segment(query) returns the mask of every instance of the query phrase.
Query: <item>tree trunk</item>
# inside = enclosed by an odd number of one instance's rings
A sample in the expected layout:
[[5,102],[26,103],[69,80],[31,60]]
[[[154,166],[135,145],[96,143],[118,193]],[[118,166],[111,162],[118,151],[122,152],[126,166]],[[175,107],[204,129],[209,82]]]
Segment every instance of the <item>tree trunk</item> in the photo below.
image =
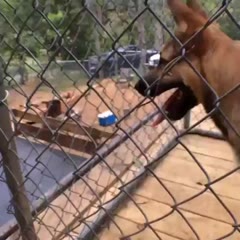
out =
[[[96,23],[96,27],[94,33],[95,43],[96,55],[98,56],[99,64],[98,66],[100,67],[102,66],[101,57],[100,58],[102,51],[101,52],[101,47],[100,36],[99,31],[101,31],[101,29],[98,25],[98,23]],[[92,10],[94,14],[97,18],[100,23],[102,23],[103,17],[102,8],[98,3],[96,0],[92,1],[91,2],[91,7],[90,9]],[[99,78],[102,79],[103,79],[104,76],[102,68],[99,73]]]
[[[162,26],[156,18],[155,23],[155,32],[154,47],[155,49],[160,51],[164,42],[164,30]],[[160,4],[158,1],[155,1],[153,6],[157,15],[158,16],[160,17],[163,13],[164,15],[165,4],[165,0],[162,0]]]
[[[141,57],[140,64],[140,68],[139,70],[141,75],[143,76],[145,71],[144,70],[144,64],[146,61],[146,46],[145,31],[145,27],[144,14],[140,16],[138,20],[138,44],[141,50]],[[138,13],[143,9],[144,5],[142,0],[137,0],[139,1],[135,2],[135,5]]]

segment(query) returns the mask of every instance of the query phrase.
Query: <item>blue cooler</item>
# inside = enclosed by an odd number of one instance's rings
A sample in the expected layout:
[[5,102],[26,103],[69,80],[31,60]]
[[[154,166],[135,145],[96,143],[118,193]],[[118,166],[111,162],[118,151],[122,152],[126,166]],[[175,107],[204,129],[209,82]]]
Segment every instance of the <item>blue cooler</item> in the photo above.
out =
[[117,121],[117,117],[110,111],[105,111],[107,112],[104,112],[98,115],[98,119],[100,127],[101,126],[108,126],[112,125]]

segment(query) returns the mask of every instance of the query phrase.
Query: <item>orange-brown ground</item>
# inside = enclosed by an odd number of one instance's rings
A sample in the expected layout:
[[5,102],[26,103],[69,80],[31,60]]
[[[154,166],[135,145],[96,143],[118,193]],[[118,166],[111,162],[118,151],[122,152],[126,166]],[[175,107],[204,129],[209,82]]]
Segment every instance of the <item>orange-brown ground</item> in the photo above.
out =
[[[111,79],[105,79],[100,82],[100,84],[95,84],[94,89],[89,90],[86,94],[87,86],[83,86],[78,88],[79,89],[73,87],[65,90],[68,91],[72,91],[81,98],[74,107],[75,112],[81,113],[82,121],[88,125],[97,127],[98,123],[97,120],[97,115],[102,112],[106,110],[112,110],[116,114],[118,118],[125,117],[126,111],[130,110],[135,109],[131,116],[124,119],[123,124],[127,124],[129,126],[140,120],[156,108],[153,104],[148,104],[140,108],[135,108],[139,103],[142,99],[140,95],[131,87],[122,87],[117,84]],[[10,108],[21,108],[21,105],[26,105],[27,98],[31,97],[31,103],[38,103],[42,101],[48,101],[53,99],[54,95],[49,88],[49,91],[37,89],[38,83],[39,82],[35,81],[27,84],[21,87],[24,94],[17,92],[22,90],[18,89],[20,88],[10,90],[10,95],[8,101]],[[158,99],[154,101],[158,104],[162,99]],[[63,94],[63,92],[58,92],[58,94]]]

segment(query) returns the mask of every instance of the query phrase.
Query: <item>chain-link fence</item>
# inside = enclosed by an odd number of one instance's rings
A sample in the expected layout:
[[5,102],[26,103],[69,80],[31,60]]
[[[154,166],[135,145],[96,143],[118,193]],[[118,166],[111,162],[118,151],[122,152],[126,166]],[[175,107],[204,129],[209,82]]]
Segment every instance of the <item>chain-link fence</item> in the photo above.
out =
[[[227,115],[225,110],[219,110],[219,102],[226,96],[226,92],[212,100],[211,91],[199,85],[191,91],[184,83],[192,81],[193,85],[200,80],[213,90],[236,87],[229,83],[234,81],[227,68],[237,76],[237,68],[230,68],[229,61],[236,65],[236,59],[218,60],[209,73],[204,71],[204,60],[211,67],[210,55],[214,55],[214,50],[206,57],[198,53],[204,50],[205,42],[210,30],[213,37],[223,31],[234,40],[239,38],[238,14],[240,1],[203,1],[209,20],[205,21],[205,12],[201,12],[204,16],[198,16],[198,1],[188,1],[189,7],[178,0],[115,0],[0,0],[1,67],[0,110],[1,114],[0,149],[2,157],[0,163],[0,239],[170,239],[239,239],[239,215],[240,197],[237,190],[238,174],[228,144],[222,141],[224,135],[230,136],[230,123],[232,119],[238,124],[237,114]],[[162,65],[171,72],[166,79],[182,81],[176,85],[188,98],[173,111],[164,103],[172,91],[156,97],[152,89],[161,91],[158,87],[165,75]],[[175,20],[179,26],[184,17],[195,23],[205,24],[189,35],[189,39],[200,36],[200,41],[189,45],[178,42],[178,31],[174,35]],[[224,35],[220,35],[220,40],[228,43],[218,49],[214,37],[210,38],[213,48],[231,53],[234,58],[238,48]],[[172,38],[180,47],[172,59],[167,59],[164,51]],[[221,132],[210,119],[220,112],[224,117],[224,124],[229,123],[227,135],[219,120],[215,121]],[[215,74],[219,78],[207,85],[208,76],[226,67],[226,80],[221,82],[222,73]],[[239,95],[235,95],[223,106],[236,112],[235,101]],[[196,103],[202,95],[212,104],[211,110]],[[159,121],[159,113],[163,114],[160,125],[153,127],[152,122],[156,117]],[[149,66],[150,59],[155,56],[158,66]],[[191,74],[181,79],[192,68],[198,79]],[[188,110],[179,118],[181,109],[190,106]],[[145,92],[135,86],[145,83]],[[149,72],[158,75],[149,79]],[[186,64],[184,68],[178,69],[182,62]],[[217,20],[222,30],[214,25]],[[220,53],[219,57],[229,55]]]

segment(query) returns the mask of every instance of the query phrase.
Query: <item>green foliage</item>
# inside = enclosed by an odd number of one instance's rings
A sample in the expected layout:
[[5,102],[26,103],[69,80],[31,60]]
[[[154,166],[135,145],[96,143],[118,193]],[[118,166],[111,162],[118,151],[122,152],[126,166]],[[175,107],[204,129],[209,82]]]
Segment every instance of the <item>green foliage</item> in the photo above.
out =
[[239,27],[236,24],[240,23],[240,1],[234,0],[231,5],[228,9],[230,13],[231,13],[233,17],[236,22],[235,24],[232,20],[231,20],[229,16],[225,15],[221,20],[220,18],[220,23],[224,31],[230,36],[234,39],[236,39],[240,40],[240,31]]
[[[19,56],[24,56],[40,58],[43,52],[65,59],[70,59],[74,58],[64,49],[68,49],[76,58],[81,59],[98,52],[100,47],[101,52],[111,49],[112,41],[106,32],[97,24],[89,12],[82,9],[82,1],[78,0],[39,0],[37,6],[33,5],[34,0],[0,0],[0,29],[1,55],[8,59],[13,53],[13,59],[19,58]],[[117,1],[101,0],[85,0],[89,8],[94,15],[102,22],[104,29],[116,38],[127,28],[129,28],[121,38],[119,42],[123,45],[130,44],[136,44],[138,41],[139,33],[137,20],[130,28],[129,25],[137,14],[141,11],[138,0],[121,0]],[[155,26],[156,20],[152,13],[147,12],[143,14],[145,29],[146,47],[151,48],[154,44],[156,32]],[[167,6],[163,4],[163,0],[149,0],[149,3],[153,10],[158,16],[167,26],[172,28],[172,18],[168,11]],[[240,30],[225,13],[219,20],[222,28],[228,35],[235,39],[240,39]],[[233,0],[228,9],[238,23],[240,14],[240,0]],[[222,1],[210,0],[201,0],[205,7],[211,13],[217,10]]]
[[77,58],[81,58],[86,55],[91,43],[91,37],[93,29],[93,22],[90,18],[90,15],[85,12],[79,14],[82,7],[80,1],[76,0],[71,1],[59,0],[41,0],[39,5],[34,8],[32,0],[8,0],[4,1],[0,1],[0,33],[2,46],[1,49],[1,55],[8,56],[14,52],[17,52],[13,55],[29,55],[30,52],[36,59],[41,52],[42,49],[47,49],[49,53],[56,51],[64,58],[70,58],[70,56],[64,49],[64,47],[68,48]]

